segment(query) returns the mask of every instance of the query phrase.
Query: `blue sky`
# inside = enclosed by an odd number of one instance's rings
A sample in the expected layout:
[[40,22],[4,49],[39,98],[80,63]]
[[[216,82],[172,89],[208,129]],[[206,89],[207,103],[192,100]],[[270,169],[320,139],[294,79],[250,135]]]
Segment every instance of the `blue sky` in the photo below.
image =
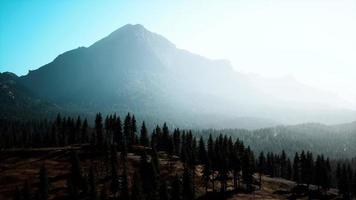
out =
[[306,84],[332,92],[352,102],[356,102],[356,1],[352,0],[222,0],[218,1],[200,0],[161,1],[155,0],[129,1],[111,0],[93,0],[88,1],[80,0],[0,0],[0,71],[11,71],[21,75],[26,74],[29,69],[35,69],[51,61],[61,53],[82,46],[87,46],[104,37],[121,26],[130,23],[134,24],[138,23],[143,25],[150,30],[166,37],[179,47],[210,58],[230,60],[236,70],[247,73],[252,73],[270,77],[283,76],[289,75]]

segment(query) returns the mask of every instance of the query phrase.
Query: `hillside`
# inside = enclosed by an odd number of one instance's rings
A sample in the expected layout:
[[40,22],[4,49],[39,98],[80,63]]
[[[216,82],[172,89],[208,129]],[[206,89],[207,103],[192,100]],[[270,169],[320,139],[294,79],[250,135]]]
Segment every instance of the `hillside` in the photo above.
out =
[[0,74],[0,118],[14,119],[33,118],[37,118],[49,115],[53,110],[60,111],[55,105],[43,100],[34,94],[30,91],[20,82],[19,77],[12,73],[6,72]]

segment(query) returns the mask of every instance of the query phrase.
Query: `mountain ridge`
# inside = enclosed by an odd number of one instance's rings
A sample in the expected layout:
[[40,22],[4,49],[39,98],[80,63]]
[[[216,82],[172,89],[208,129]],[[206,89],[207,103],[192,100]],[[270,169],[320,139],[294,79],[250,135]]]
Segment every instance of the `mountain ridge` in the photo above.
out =
[[[272,121],[282,124],[300,123],[308,121],[315,121],[319,118],[318,113],[312,113],[319,108],[293,94],[293,89],[287,87],[283,90],[290,90],[290,97],[283,97],[278,89],[283,82],[259,81],[234,70],[230,63],[226,61],[209,59],[182,49],[178,49],[172,42],[160,35],[147,30],[141,25],[132,25],[128,24],[114,31],[107,36],[87,47],[82,47],[65,52],[56,57],[53,61],[19,78],[19,82],[35,94],[47,101],[52,102],[67,110],[92,113],[102,110],[106,112],[133,112],[145,117],[150,117],[163,120],[167,118],[171,121],[186,124],[203,124],[212,127],[230,127],[239,124],[238,119],[266,119],[262,126],[276,125]],[[344,113],[336,109],[323,111],[320,122],[341,122],[356,120],[356,112]],[[305,101],[310,104],[311,110],[303,110]],[[300,87],[299,92],[302,97],[306,87]],[[252,125],[256,120],[251,120]],[[270,89],[278,88],[274,91]]]

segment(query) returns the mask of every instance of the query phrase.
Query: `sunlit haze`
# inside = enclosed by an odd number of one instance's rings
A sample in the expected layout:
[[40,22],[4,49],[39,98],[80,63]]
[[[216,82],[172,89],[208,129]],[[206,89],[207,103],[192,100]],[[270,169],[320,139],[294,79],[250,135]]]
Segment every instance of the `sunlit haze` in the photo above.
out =
[[64,1],[5,1],[0,1],[0,71],[11,71],[21,75],[25,74],[31,69],[35,69],[51,61],[58,55],[68,50],[82,46],[88,46],[120,27],[128,23],[144,25],[148,29],[162,35],[181,48],[212,59],[224,59],[229,60],[235,69],[240,72],[257,74],[258,76],[275,77],[291,76],[302,83],[336,94],[351,103],[347,106],[356,109],[356,1],[350,0],[278,0],[258,1],[252,0],[238,1],[234,0],[228,1],[129,1]]

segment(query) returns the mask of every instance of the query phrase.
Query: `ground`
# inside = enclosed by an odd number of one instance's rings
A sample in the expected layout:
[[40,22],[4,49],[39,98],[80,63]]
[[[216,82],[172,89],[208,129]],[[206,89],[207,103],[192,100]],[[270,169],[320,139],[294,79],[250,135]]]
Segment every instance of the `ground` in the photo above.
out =
[[[48,170],[48,174],[50,182],[50,200],[62,200],[67,192],[66,183],[70,168],[69,156],[72,149],[77,149],[80,154],[81,165],[83,169],[83,173],[87,173],[89,166],[94,165],[97,172],[101,171],[105,171],[105,165],[100,164],[97,160],[91,159],[91,155],[82,150],[82,147],[75,146],[63,148],[48,148],[21,150],[19,149],[3,151],[0,152],[0,200],[12,199],[14,191],[17,187],[21,188],[26,180],[30,184],[31,188],[37,188],[38,180],[38,173],[40,168],[44,163]],[[255,185],[256,190],[251,193],[238,192],[237,194],[231,191],[226,199],[232,200],[265,199],[293,199],[291,190],[296,186],[294,182],[278,178],[271,178],[266,176],[262,176],[262,189]],[[168,159],[164,153],[160,153],[161,175],[164,179],[168,179],[176,174],[181,174],[183,169],[183,165],[175,159]],[[195,178],[197,195],[200,199],[215,199],[218,194],[210,191],[208,195],[204,196],[205,190],[201,181],[200,173],[201,167],[197,166],[197,174]],[[139,163],[139,156],[129,153],[128,160],[129,176],[132,176]],[[336,199],[336,190],[331,190],[330,195],[328,199]],[[99,188],[106,183],[104,179],[99,182]],[[232,190],[232,183],[229,182],[228,190]],[[294,199],[307,199],[306,195]],[[216,181],[216,188],[219,189],[219,183]],[[258,180],[257,174],[254,179]]]

